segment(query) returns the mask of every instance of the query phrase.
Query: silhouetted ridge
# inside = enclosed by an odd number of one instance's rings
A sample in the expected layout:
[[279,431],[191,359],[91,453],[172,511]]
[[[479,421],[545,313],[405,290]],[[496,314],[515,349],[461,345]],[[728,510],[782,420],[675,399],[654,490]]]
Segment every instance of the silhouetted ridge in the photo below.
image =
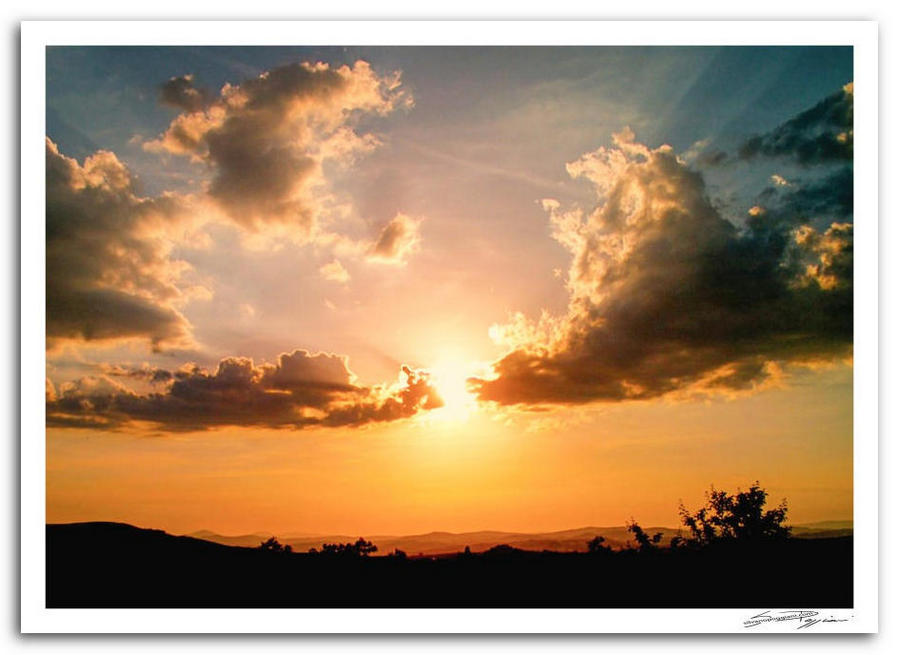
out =
[[[794,539],[751,547],[725,543],[703,550],[667,549],[611,551],[599,541],[593,552],[537,552],[499,544],[482,553],[464,552],[437,557],[406,557],[402,551],[382,551],[365,557],[366,540],[358,553],[339,555],[275,552],[268,549],[229,546],[119,523],[97,522],[47,525],[47,607],[756,607],[769,606],[852,607],[852,538],[820,539]],[[697,580],[728,580],[728,584],[698,585]]]
[[[377,546],[380,554],[401,550],[413,556],[421,555],[432,556],[451,554],[462,551],[467,545],[471,552],[483,552],[497,545],[506,544],[525,550],[539,551],[550,550],[564,552],[587,551],[587,543],[596,536],[603,536],[606,545],[614,549],[624,548],[634,538],[626,526],[610,526],[604,527],[589,526],[580,528],[546,532],[527,533],[486,530],[458,533],[439,531],[409,535],[362,535]],[[340,534],[298,534],[287,533],[274,535],[280,543],[291,546],[295,552],[306,552],[313,548],[320,549],[323,543],[353,543],[360,535]],[[827,521],[813,524],[793,525],[793,537],[816,538],[852,535],[852,521]],[[205,530],[186,535],[227,545],[254,547],[273,536],[271,532],[228,536]],[[684,529],[662,526],[652,526],[646,529],[651,534],[662,532],[662,542],[667,545],[673,537],[678,536]]]

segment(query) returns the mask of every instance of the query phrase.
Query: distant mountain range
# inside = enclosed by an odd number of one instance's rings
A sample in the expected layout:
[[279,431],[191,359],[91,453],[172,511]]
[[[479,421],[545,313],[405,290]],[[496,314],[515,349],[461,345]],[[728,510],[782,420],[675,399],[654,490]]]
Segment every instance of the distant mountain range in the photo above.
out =
[[[483,531],[459,533],[441,532],[402,536],[388,535],[318,535],[291,533],[280,535],[261,533],[227,536],[204,530],[192,533],[186,536],[231,546],[255,547],[274,535],[282,544],[290,544],[295,552],[305,552],[312,548],[321,548],[323,543],[343,543],[352,542],[363,536],[378,547],[378,554],[386,554],[400,549],[410,556],[442,554],[460,552],[468,546],[472,552],[483,552],[497,545],[506,544],[523,550],[540,551],[587,551],[587,542],[597,536],[605,537],[606,544],[614,548],[623,548],[633,537],[626,527],[583,527],[563,531],[536,533],[523,533],[496,531]],[[793,525],[793,536],[800,538],[822,538],[852,535],[853,523],[845,519]],[[663,533],[661,544],[666,545],[672,537],[686,532],[671,527],[644,527],[648,534]]]

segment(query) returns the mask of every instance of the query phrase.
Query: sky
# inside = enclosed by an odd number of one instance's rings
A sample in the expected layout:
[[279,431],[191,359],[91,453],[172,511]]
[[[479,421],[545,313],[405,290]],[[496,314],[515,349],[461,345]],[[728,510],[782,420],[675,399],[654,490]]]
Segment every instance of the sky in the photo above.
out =
[[710,485],[731,490],[760,482],[797,522],[852,518],[853,97],[852,49],[813,47],[594,47],[590,48],[294,47],[100,48],[53,47],[47,49],[47,522],[115,520],[174,532],[408,534],[440,530],[549,531],[592,525],[676,525],[679,501],[698,506]]

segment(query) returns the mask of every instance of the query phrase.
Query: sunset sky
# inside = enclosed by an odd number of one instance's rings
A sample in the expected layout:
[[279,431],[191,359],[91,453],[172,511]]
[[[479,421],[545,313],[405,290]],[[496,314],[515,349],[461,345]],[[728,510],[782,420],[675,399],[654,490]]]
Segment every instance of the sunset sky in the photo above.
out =
[[113,520],[175,532],[403,534],[484,529],[527,531],[622,525],[633,516],[644,525],[676,525],[679,500],[697,506],[711,483],[731,490],[758,481],[778,500],[787,497],[792,522],[852,518],[853,49],[778,47],[466,48],[423,47],[55,48],[47,49],[47,522]]

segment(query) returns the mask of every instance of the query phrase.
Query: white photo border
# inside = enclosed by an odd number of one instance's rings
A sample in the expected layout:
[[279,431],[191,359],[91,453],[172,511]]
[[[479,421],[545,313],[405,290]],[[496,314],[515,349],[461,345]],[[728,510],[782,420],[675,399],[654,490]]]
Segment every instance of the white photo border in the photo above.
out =
[[854,606],[852,610],[820,610],[821,614],[849,621],[819,624],[804,633],[861,633],[878,631],[878,70],[877,23],[866,21],[267,21],[25,21],[21,29],[21,345],[21,632],[26,633],[671,633],[732,633],[757,634],[794,631],[797,625],[771,623],[748,630],[742,624],[757,612],[751,609],[47,609],[45,605],[45,317],[45,212],[44,208],[45,48],[52,45],[555,45],[845,45],[854,47],[854,354]]

